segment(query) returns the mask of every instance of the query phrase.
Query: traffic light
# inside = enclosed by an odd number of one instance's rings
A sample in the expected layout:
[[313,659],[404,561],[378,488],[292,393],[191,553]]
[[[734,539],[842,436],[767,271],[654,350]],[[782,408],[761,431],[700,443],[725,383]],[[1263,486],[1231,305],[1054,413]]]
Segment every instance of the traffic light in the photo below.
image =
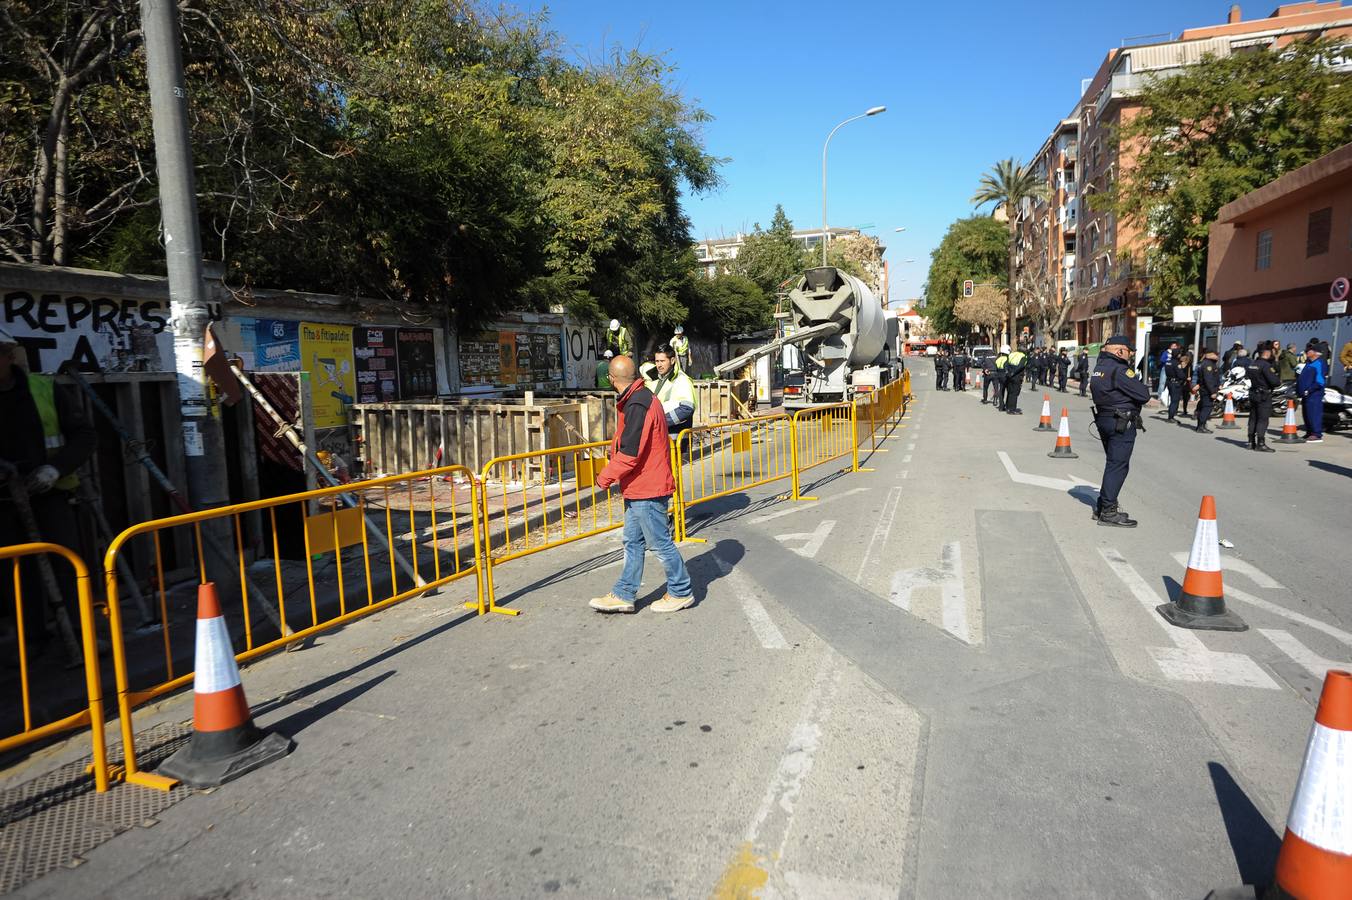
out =
[[970,279],[963,281],[962,297],[967,298],[971,298],[974,293],[974,281]]

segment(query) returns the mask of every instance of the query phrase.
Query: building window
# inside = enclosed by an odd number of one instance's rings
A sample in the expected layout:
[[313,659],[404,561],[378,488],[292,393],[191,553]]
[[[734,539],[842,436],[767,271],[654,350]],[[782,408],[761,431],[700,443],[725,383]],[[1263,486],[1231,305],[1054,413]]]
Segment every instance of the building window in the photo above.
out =
[[1329,251],[1332,212],[1331,207],[1326,207],[1310,213],[1308,219],[1307,242],[1307,258],[1323,254]]
[[1255,270],[1261,270],[1270,269],[1273,233],[1269,229],[1258,232],[1256,244]]

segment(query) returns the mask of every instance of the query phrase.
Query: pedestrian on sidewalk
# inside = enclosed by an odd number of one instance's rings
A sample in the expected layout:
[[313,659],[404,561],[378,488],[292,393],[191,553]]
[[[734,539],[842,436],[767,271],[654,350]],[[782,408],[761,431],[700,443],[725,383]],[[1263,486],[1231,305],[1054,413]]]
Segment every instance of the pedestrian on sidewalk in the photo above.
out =
[[1273,345],[1265,343],[1258,346],[1256,358],[1252,359],[1246,367],[1246,374],[1250,383],[1249,404],[1249,439],[1250,449],[1259,452],[1276,452],[1265,443],[1271,411],[1273,390],[1280,385],[1280,379],[1272,363]]
[[1118,334],[1107,341],[1100,352],[1091,384],[1095,424],[1105,451],[1106,460],[1098,501],[1093,516],[1101,525],[1133,527],[1138,524],[1118,507],[1119,493],[1127,477],[1137,429],[1141,427],[1140,411],[1150,398],[1150,390],[1131,365],[1132,347],[1127,337]]
[[1213,433],[1212,429],[1207,427],[1207,423],[1212,413],[1219,389],[1221,378],[1218,352],[1214,349],[1206,349],[1203,354],[1203,359],[1197,370],[1196,382],[1192,390],[1197,396],[1196,431],[1200,433]]
[[633,613],[643,574],[645,550],[651,549],[663,564],[668,586],[667,593],[652,605],[653,611],[670,613],[690,607],[695,601],[690,576],[673,540],[668,505],[675,488],[671,467],[667,421],[662,406],[639,378],[633,360],[621,354],[609,363],[609,380],[619,394],[617,402],[618,423],[608,463],[598,475],[595,483],[602,491],[618,483],[624,498],[624,567],[610,594],[590,600],[590,607],[605,612]]
[[1302,409],[1306,432],[1306,442],[1323,442],[1323,405],[1326,382],[1326,377],[1321,348],[1317,341],[1311,341],[1306,350],[1306,363],[1299,373],[1297,384],[1297,391],[1302,400]]

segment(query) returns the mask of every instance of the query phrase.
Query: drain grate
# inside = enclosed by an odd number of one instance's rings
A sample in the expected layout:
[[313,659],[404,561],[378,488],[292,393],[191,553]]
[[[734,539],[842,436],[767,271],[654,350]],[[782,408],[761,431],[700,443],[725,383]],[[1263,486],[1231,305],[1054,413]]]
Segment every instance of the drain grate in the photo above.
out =
[[[0,791],[0,894],[11,892],[55,868],[79,866],[85,853],[131,827],[151,825],[158,814],[188,796],[192,790],[180,785],[168,792],[119,783],[102,795],[95,792],[93,776],[85,771],[91,757],[85,757],[10,789]],[[185,743],[191,734],[190,726],[163,723],[137,735],[138,760],[142,769],[151,770]],[[121,762],[121,745],[108,751],[113,762]]]

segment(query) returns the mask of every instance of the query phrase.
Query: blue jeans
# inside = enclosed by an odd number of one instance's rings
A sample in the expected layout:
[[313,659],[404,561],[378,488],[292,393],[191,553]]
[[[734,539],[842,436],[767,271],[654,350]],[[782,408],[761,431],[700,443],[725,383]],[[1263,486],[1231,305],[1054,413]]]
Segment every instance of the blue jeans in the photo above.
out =
[[684,562],[674,544],[667,515],[668,497],[624,501],[625,519],[623,538],[625,552],[623,572],[611,591],[617,597],[633,603],[642,582],[645,549],[650,549],[657,555],[665,570],[669,593],[674,597],[690,597],[693,591],[691,580]]

